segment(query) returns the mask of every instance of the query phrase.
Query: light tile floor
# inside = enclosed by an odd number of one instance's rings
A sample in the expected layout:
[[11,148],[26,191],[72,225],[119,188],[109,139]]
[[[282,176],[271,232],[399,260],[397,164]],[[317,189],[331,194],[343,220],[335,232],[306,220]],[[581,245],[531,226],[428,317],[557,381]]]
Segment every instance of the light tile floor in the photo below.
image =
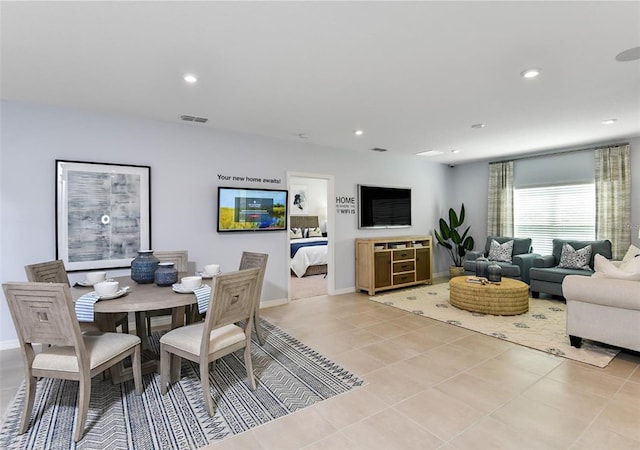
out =
[[[207,447],[211,449],[431,449],[640,449],[640,358],[638,354],[620,353],[605,370],[570,361],[369,301],[366,294],[355,293],[336,296],[321,296],[263,310],[263,317],[364,379],[364,386]],[[3,416],[23,377],[19,353],[12,350],[0,354]]]

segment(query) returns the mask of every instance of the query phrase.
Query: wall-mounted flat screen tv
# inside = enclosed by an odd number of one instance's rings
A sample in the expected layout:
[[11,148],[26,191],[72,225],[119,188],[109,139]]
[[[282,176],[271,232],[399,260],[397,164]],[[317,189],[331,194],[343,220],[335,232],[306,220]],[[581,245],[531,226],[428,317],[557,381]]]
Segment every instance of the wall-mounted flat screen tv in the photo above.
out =
[[218,213],[217,232],[251,231],[275,231],[287,229],[287,217],[288,191],[282,190],[243,188],[218,187]]
[[411,188],[386,187],[362,185],[358,185],[358,207],[359,229],[387,228],[411,227]]

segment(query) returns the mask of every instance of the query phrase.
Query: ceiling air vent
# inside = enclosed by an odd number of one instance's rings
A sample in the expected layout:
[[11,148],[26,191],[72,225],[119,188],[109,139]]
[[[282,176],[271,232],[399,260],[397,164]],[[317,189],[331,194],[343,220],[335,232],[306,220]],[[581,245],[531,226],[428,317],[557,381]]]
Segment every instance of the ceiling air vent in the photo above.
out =
[[371,149],[372,151],[379,152],[387,152],[388,150],[388,149],[376,147],[375,147]]
[[188,115],[182,115],[181,114],[180,119],[184,121],[200,123],[205,123],[209,120],[206,118]]

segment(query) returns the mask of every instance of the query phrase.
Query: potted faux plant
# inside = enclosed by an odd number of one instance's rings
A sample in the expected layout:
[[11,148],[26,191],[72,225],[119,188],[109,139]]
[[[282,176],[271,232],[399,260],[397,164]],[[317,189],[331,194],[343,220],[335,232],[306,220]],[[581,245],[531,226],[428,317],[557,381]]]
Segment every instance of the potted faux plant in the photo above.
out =
[[447,249],[452,260],[453,264],[449,269],[450,277],[458,276],[464,274],[463,264],[466,253],[474,248],[474,238],[468,235],[471,226],[468,226],[461,235],[458,230],[463,224],[465,217],[465,208],[463,203],[459,214],[452,208],[449,209],[449,219],[448,223],[444,218],[439,218],[439,231],[435,229],[435,233],[438,243]]

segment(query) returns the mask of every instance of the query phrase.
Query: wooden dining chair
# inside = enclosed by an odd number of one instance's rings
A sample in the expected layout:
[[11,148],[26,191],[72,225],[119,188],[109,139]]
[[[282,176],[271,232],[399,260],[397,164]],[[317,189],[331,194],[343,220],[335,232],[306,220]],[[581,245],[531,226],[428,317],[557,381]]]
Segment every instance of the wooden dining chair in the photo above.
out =
[[[211,417],[214,413],[214,406],[209,387],[209,364],[213,372],[215,368],[215,360],[243,348],[249,387],[254,390],[256,386],[252,368],[251,351],[251,335],[253,323],[254,295],[260,272],[258,267],[241,271],[222,274],[215,277],[212,283],[212,290],[205,321],[177,328],[163,335],[160,340],[160,378],[162,395],[167,392],[169,384],[178,381],[180,374],[181,357],[199,363],[201,384],[207,410]],[[242,327],[236,324],[240,322],[244,323]]]
[[254,326],[257,338],[260,345],[264,345],[264,339],[262,333],[262,328],[260,325],[260,319],[259,315],[261,295],[268,257],[268,254],[249,252],[244,251],[242,255],[239,267],[239,270],[242,270],[256,267],[260,269],[260,273],[256,287],[256,291],[254,295]]
[[[45,377],[79,381],[77,411],[73,438],[76,443],[83,437],[91,391],[91,378],[131,355],[134,376],[135,390],[139,396],[142,392],[142,381],[140,361],[140,338],[126,333],[104,333],[100,332],[82,333],[76,317],[69,286],[64,283],[14,282],[3,284],[3,289],[15,327],[22,352],[26,383],[25,403],[22,413],[19,434],[23,434],[28,428],[35,397],[38,377]],[[36,354],[33,344],[44,344],[42,351]]]
[[[188,251],[154,251],[154,256],[161,262],[170,262],[174,263],[174,266],[178,272],[188,272]],[[162,309],[160,310],[148,311],[144,313],[146,321],[147,335],[151,336],[151,317],[172,316],[172,309]]]
[[[63,260],[53,260],[24,266],[28,282],[59,283],[63,283],[70,287],[70,284]],[[113,316],[115,327],[120,326],[123,333],[129,333],[128,318],[128,313],[120,313]],[[99,328],[95,322],[80,322],[81,331],[99,331]]]

